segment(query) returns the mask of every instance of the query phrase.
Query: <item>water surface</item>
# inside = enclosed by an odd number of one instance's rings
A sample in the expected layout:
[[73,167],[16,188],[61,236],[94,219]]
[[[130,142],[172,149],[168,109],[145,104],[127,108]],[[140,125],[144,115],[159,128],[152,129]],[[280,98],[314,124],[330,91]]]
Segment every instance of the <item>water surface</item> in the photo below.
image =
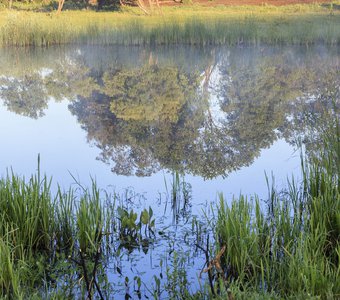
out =
[[[93,177],[101,188],[121,193],[128,189],[139,195],[133,198],[139,208],[152,206],[158,217],[163,216],[174,226],[172,242],[180,240],[181,230],[173,223],[172,212],[166,206],[174,173],[182,174],[191,191],[189,214],[201,216],[206,203],[217,201],[220,191],[229,199],[242,193],[249,195],[258,194],[261,199],[266,199],[267,193],[265,174],[274,175],[279,188],[284,186],[288,178],[300,176],[300,149],[296,146],[302,141],[307,152],[312,151],[319,134],[311,122],[313,115],[319,115],[332,104],[319,96],[325,89],[339,87],[339,48],[307,47],[262,48],[218,47],[213,48],[171,47],[153,49],[138,47],[78,47],[35,49],[2,49],[0,53],[0,173],[3,177],[10,166],[16,173],[28,176],[36,171],[38,153],[41,158],[41,169],[53,178],[54,182],[66,188],[78,181],[85,186],[89,186]],[[132,264],[124,270],[131,276],[140,269],[149,268],[146,281],[160,270],[154,252],[141,257],[139,252],[134,256],[130,252],[125,259]],[[191,276],[194,281],[203,264],[202,257],[195,262]],[[162,247],[154,248],[158,255],[165,254],[169,241],[165,240]],[[119,275],[112,270],[112,281],[116,282]],[[184,251],[192,251],[191,247],[179,246]],[[138,257],[139,265],[134,262]]]
[[0,132],[2,143],[0,163],[2,175],[10,165],[18,173],[29,174],[35,170],[38,152],[42,159],[42,169],[66,187],[74,181],[68,172],[78,177],[85,184],[90,182],[89,175],[95,177],[102,188],[111,185],[121,188],[132,186],[142,192],[162,191],[166,174],[176,171],[184,174],[201,200],[213,199],[217,191],[231,194],[240,192],[266,194],[263,184],[264,172],[273,172],[279,181],[291,174],[298,172],[300,154],[295,152],[295,141],[304,135],[303,113],[317,111],[317,92],[326,82],[330,81],[339,67],[338,50],[316,47],[312,49],[300,48],[214,48],[208,49],[186,48],[167,48],[149,49],[137,47],[76,47],[62,49],[58,48],[29,50],[13,49],[1,50],[0,89]]

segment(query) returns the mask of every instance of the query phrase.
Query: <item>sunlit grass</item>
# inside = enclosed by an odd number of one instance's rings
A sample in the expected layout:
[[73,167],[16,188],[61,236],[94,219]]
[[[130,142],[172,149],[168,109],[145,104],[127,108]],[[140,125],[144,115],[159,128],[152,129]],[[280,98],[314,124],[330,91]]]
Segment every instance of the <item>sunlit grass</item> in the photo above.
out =
[[131,44],[135,45],[148,44],[197,44],[201,45],[210,44],[258,44],[262,43],[271,44],[310,44],[315,43],[338,44],[340,40],[340,17],[339,11],[317,5],[296,5],[283,7],[263,6],[221,7],[203,8],[199,6],[163,8],[163,15],[157,14],[150,16],[143,15],[138,9],[132,8],[125,9],[121,12],[66,11],[59,15],[54,12],[47,13],[10,11],[0,11],[0,44],[5,45],[13,45],[24,46],[28,45],[45,46],[56,44],[82,43],[97,44]]

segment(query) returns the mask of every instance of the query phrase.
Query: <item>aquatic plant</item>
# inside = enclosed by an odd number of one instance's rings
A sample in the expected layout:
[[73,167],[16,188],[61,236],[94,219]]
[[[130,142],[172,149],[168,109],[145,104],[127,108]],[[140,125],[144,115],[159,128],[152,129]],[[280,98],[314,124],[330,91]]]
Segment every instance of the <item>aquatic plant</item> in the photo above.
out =
[[178,224],[179,219],[182,218],[188,217],[191,207],[190,201],[192,196],[192,192],[190,183],[186,182],[184,175],[180,175],[179,171],[175,171],[172,175],[172,179],[170,183],[170,187],[168,189],[168,183],[164,177],[164,181],[167,197],[168,198],[166,203],[165,210],[167,209],[167,204],[169,200],[171,206],[171,210],[173,217],[173,222]]
[[[154,232],[155,226],[155,220],[153,217],[153,211],[151,207],[150,208],[142,210],[138,218],[138,213],[133,210],[134,209],[128,210],[123,207],[117,207],[118,219],[118,225],[119,237],[121,244],[120,246],[124,247],[132,252],[134,248],[141,246],[144,252],[148,251],[150,241],[151,241],[155,234]],[[144,226],[144,233],[141,231]]]

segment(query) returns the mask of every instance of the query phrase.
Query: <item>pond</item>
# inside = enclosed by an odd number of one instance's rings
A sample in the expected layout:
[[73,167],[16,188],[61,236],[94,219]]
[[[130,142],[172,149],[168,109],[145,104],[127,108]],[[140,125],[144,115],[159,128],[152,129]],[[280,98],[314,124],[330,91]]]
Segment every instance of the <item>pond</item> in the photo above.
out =
[[[319,46],[309,47],[165,47],[161,48],[73,46],[64,48],[32,49],[0,49],[0,138],[2,142],[0,153],[0,174],[5,177],[7,168],[12,167],[15,173],[28,176],[36,171],[38,154],[41,160],[40,170],[53,177],[53,191],[57,190],[57,183],[66,189],[71,185],[89,186],[94,178],[100,188],[119,195],[131,195],[131,202],[123,204],[140,210],[152,206],[158,221],[157,228],[168,227],[172,236],[159,242],[144,256],[140,253],[128,253],[119,263],[110,262],[112,281],[118,282],[124,267],[124,276],[131,278],[143,269],[143,282],[153,282],[155,274],[159,274],[159,258],[172,247],[184,252],[193,250],[194,241],[182,245],[180,241],[187,234],[183,228],[192,224],[188,216],[201,220],[209,208],[209,203],[216,203],[221,192],[230,200],[241,193],[251,197],[255,194],[265,200],[268,194],[265,176],[275,175],[275,186],[284,187],[288,177],[300,178],[300,156],[302,151],[312,151],[317,136],[309,117],[314,114],[321,114],[324,107],[331,104],[318,101],[319,90],[337,81],[340,67],[339,48]],[[189,194],[187,207],[181,207],[174,213],[167,205],[176,178],[184,182]],[[194,281],[204,264],[203,254],[197,254],[198,258],[191,257],[189,278]],[[121,289],[125,292],[125,286],[121,282]]]

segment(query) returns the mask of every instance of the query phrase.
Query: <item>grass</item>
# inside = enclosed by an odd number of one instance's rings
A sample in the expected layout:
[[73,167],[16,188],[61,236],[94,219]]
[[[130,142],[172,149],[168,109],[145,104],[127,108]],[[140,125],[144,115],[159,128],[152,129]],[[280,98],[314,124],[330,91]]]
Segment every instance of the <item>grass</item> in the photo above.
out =
[[243,197],[233,201],[231,205],[227,205],[222,195],[220,200],[216,230],[218,248],[227,247],[221,258],[221,267],[217,275],[221,280],[225,289],[229,287],[235,295],[244,294],[240,298],[246,297],[247,293],[270,295],[274,298],[282,298],[307,299],[311,298],[334,299],[340,296],[340,288],[338,284],[340,277],[340,187],[339,182],[340,136],[339,117],[329,117],[329,123],[323,133],[324,141],[324,147],[306,163],[303,164],[303,182],[301,188],[293,181],[289,182],[287,191],[283,194],[278,193],[271,187],[266,214],[262,211],[259,200],[250,201]]
[[2,222],[1,231],[1,236],[6,236],[15,247],[16,251],[21,258],[27,252],[31,252],[37,250],[45,250],[51,248],[50,239],[53,229],[51,219],[53,215],[53,202],[49,194],[49,183],[45,177],[41,182],[39,174],[32,176],[27,184],[12,173],[4,180],[0,181],[0,208],[1,213],[0,218]]
[[[66,259],[64,253],[68,256],[70,261],[76,262],[75,267],[86,270],[87,264],[86,260],[94,261],[97,268],[99,263],[98,252],[102,247],[102,233],[105,232],[103,212],[97,187],[94,183],[91,191],[85,190],[76,198],[74,189],[64,194],[60,189],[56,196],[52,196],[50,190],[50,180],[38,172],[27,180],[16,176],[13,172],[9,172],[6,178],[0,179],[0,265],[2,271],[0,277],[0,296],[18,299],[22,299],[39,292],[35,286],[46,279],[45,271],[58,262]],[[93,293],[93,287],[88,292]],[[112,215],[106,214],[108,218]]]
[[66,11],[61,14],[25,11],[0,11],[0,45],[5,46],[13,45],[18,46],[47,46],[57,44],[93,44],[110,45],[115,44],[134,45],[189,44],[195,45],[222,44],[232,45],[239,44],[302,44],[306,45],[318,43],[333,44],[340,44],[340,20],[338,11],[315,4],[316,5],[300,5],[277,7],[264,6],[252,7],[232,7],[204,8],[197,6],[172,7],[163,8],[165,16],[157,15],[147,16],[143,15],[136,9],[131,8],[118,12]]
[[[9,172],[6,177],[0,179],[0,299],[52,299],[69,298],[68,294],[73,294],[85,299],[104,298],[101,288],[106,279],[103,263],[112,256],[121,250],[115,248],[116,242],[120,242],[118,248],[125,247],[131,250],[135,247],[142,247],[142,243],[146,240],[151,244],[155,222],[152,209],[144,210],[139,214],[132,211],[124,211],[128,215],[124,220],[116,211],[115,203],[108,200],[109,195],[100,193],[94,181],[90,190],[79,185],[77,189],[71,188],[67,191],[62,191],[59,187],[56,194],[52,195],[50,188],[51,180],[40,174],[40,168],[38,163],[38,172],[27,179],[15,175],[13,171]],[[135,234],[138,243],[133,240],[130,244],[120,240],[121,233],[132,228],[126,236],[131,239],[131,233]]]

